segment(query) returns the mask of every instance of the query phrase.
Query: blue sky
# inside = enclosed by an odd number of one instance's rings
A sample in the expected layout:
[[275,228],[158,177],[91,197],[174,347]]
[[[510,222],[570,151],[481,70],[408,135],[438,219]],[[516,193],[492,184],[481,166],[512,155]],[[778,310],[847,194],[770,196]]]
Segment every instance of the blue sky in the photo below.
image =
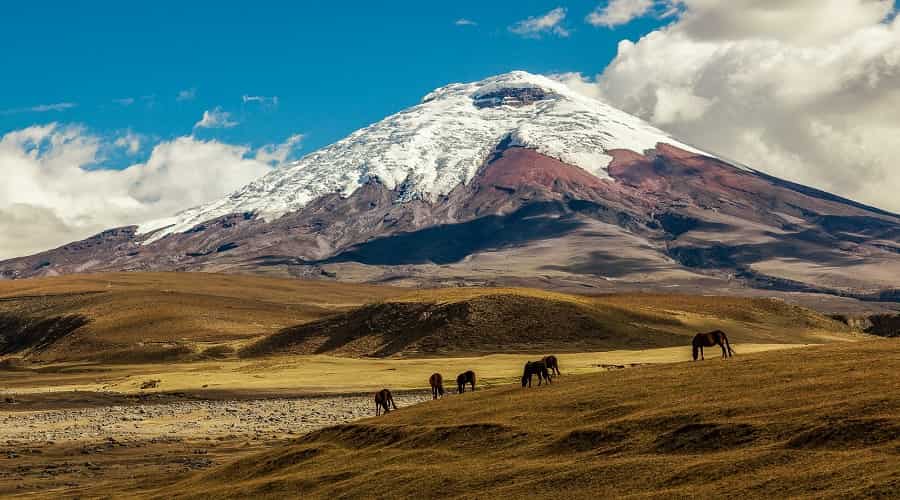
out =
[[[600,1],[567,2],[566,38],[549,33],[539,38],[513,34],[508,27],[523,19],[543,14],[561,5],[556,2],[323,2],[181,2],[59,2],[51,9],[45,3],[23,2],[5,6],[0,23],[0,62],[7,76],[0,80],[0,134],[49,121],[84,124],[94,135],[117,135],[129,130],[160,141],[190,133],[204,111],[219,107],[240,124],[235,127],[197,130],[196,136],[255,147],[282,141],[294,133],[304,133],[303,153],[337,140],[352,131],[417,102],[428,91],[449,82],[475,80],[517,68],[539,73],[575,71],[593,75],[601,71],[615,54],[619,39],[634,39],[660,25],[652,16],[613,30],[591,26],[583,21]],[[72,108],[39,112],[27,110],[40,106],[72,102]],[[277,105],[241,100],[245,96],[278,97]],[[176,99],[183,90],[193,94],[193,99]],[[456,25],[458,19],[470,19],[475,25]],[[138,157],[150,153],[146,140]]]

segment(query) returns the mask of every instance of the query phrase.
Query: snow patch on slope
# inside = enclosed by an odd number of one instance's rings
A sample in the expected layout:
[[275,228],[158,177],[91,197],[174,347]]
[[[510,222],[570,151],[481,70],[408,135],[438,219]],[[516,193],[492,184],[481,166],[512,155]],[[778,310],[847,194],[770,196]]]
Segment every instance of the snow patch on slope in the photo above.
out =
[[[606,168],[612,158],[605,152],[611,149],[625,149],[642,152],[662,142],[705,154],[674,139],[643,121],[595,99],[579,94],[560,82],[543,76],[516,71],[473,83],[448,85],[427,94],[421,103],[355,132],[343,139],[276,170],[220,200],[187,210],[173,217],[141,224],[138,234],[154,233],[144,241],[149,242],[172,233],[185,231],[199,223],[232,213],[252,211],[268,221],[297,210],[320,196],[335,193],[347,196],[375,176],[390,190],[406,182],[405,201],[418,198],[432,200],[471,180],[498,143],[509,136],[512,145],[522,146],[579,167],[601,178],[609,177]],[[509,104],[510,100],[496,99],[486,106],[476,106],[476,101],[505,90],[539,89],[543,91],[537,100]],[[529,97],[534,93],[520,92]]]

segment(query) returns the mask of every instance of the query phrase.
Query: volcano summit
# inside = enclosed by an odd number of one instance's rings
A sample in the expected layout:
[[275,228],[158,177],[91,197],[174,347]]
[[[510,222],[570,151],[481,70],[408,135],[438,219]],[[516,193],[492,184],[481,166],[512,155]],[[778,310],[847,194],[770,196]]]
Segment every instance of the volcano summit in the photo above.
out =
[[9,279],[83,272],[172,270],[262,273],[356,281],[416,284],[528,284],[557,288],[638,289],[682,287],[822,293],[876,300],[900,300],[900,216],[732,164],[681,142],[633,116],[578,93],[550,78],[517,71],[472,83],[447,85],[426,95],[419,104],[377,122],[246,185],[229,196],[161,220],[111,230],[53,250],[0,262],[0,276]]

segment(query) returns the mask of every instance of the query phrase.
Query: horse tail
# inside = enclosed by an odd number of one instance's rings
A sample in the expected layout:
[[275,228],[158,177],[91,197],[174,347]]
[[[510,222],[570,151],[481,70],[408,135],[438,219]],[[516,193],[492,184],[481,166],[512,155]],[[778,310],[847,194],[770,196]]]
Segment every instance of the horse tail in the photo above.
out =
[[394,410],[397,410],[398,408],[391,394],[388,396],[390,404],[392,405]]
[[721,331],[722,338],[726,346],[729,356],[733,356],[735,353],[731,346],[727,336],[724,331],[722,333]]

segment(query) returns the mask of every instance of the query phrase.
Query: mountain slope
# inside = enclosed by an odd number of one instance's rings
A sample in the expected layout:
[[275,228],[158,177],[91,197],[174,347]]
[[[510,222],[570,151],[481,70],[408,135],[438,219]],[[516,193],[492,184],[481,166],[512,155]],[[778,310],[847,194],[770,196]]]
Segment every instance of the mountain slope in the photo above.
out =
[[94,271],[190,270],[261,273],[358,281],[435,285],[489,283],[570,289],[631,290],[662,286],[692,291],[731,293],[754,288],[787,293],[822,293],[873,300],[900,300],[900,216],[733,165],[683,144],[638,119],[544,77],[516,72],[469,84],[453,84],[432,92],[418,105],[387,118],[252,183],[225,198],[160,221],[106,231],[91,238],[36,255],[0,262],[0,277],[15,278]]

